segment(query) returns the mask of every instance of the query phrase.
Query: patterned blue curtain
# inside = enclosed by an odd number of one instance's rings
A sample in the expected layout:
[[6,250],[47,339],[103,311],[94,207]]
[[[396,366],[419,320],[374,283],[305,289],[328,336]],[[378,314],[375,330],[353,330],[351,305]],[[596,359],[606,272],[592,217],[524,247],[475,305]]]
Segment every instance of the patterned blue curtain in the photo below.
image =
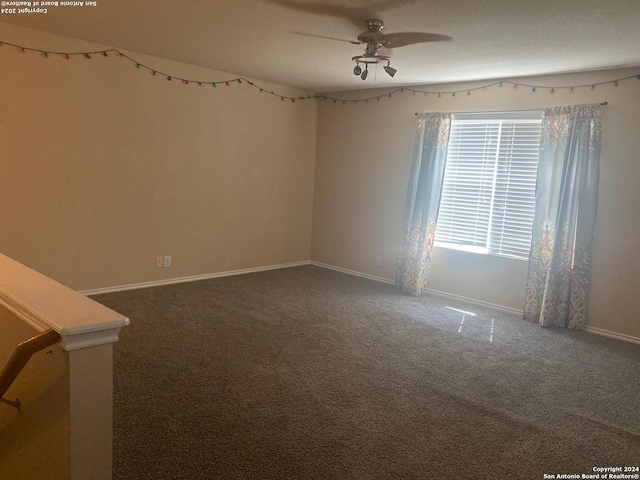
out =
[[429,269],[435,233],[436,222],[440,201],[451,121],[451,113],[429,113],[419,115],[411,169],[404,213],[404,221],[396,280],[396,285],[406,292],[418,297],[425,287]]
[[588,290],[590,274],[590,262],[598,199],[601,124],[599,105],[578,105],[546,109],[543,113],[541,147],[536,192],[536,201],[532,244],[527,273],[524,318],[544,326],[557,326],[580,329],[585,325]]

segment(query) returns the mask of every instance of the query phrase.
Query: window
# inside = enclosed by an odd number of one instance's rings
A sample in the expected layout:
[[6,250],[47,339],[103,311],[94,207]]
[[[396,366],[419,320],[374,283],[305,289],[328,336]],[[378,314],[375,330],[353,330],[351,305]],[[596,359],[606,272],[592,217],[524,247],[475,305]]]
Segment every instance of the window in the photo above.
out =
[[534,211],[536,182],[541,126],[541,111],[528,112],[513,112],[466,114],[453,114],[442,193],[437,222],[436,241],[440,246],[456,247],[478,252],[525,259],[529,256]]

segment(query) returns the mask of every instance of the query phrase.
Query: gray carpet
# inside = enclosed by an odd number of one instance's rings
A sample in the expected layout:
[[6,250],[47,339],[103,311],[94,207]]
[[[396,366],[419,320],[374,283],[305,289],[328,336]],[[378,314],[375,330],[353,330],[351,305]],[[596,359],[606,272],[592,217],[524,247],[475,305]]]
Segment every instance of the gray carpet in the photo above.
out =
[[623,466],[640,464],[640,346],[580,332],[541,328],[514,315],[437,296],[409,297],[390,286],[310,266],[97,296],[92,298],[132,318],[115,347],[114,440],[114,478],[120,480],[167,479],[542,479],[544,474],[591,474],[593,466]]

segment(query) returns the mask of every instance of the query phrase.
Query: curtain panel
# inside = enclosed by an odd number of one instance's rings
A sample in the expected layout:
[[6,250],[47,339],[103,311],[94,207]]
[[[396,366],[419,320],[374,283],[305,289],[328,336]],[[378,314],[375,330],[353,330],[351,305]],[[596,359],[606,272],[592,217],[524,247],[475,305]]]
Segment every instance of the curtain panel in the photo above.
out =
[[451,121],[451,113],[427,113],[419,115],[408,188],[406,197],[403,221],[403,227],[396,279],[396,285],[405,292],[418,297],[425,287],[429,270],[444,174]]
[[543,110],[542,134],[536,190],[536,201],[531,249],[526,284],[524,318],[544,326],[557,326],[580,330],[585,325],[590,271],[590,263],[598,200],[601,125],[600,114],[600,105],[577,105]]

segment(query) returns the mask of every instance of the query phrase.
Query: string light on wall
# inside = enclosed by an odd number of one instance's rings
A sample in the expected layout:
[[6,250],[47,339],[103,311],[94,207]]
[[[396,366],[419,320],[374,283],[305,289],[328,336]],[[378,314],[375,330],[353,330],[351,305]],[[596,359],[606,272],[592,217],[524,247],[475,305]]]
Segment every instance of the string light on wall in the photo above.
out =
[[[413,95],[419,93],[425,96],[433,95],[439,98],[446,96],[457,98],[457,95],[465,93],[467,96],[471,96],[472,92],[481,90],[484,91],[491,87],[502,87],[505,85],[511,85],[516,90],[520,87],[525,87],[529,88],[531,93],[535,93],[541,91],[546,91],[551,94],[564,90],[572,92],[576,89],[585,88],[589,88],[592,92],[598,86],[609,85],[620,86],[620,82],[633,79],[640,80],[640,74],[635,74],[629,76],[600,82],[593,84],[568,85],[564,86],[536,85],[505,80],[496,81],[475,87],[448,91],[426,90],[408,87],[398,88],[386,93],[370,97],[347,100],[354,103],[367,103],[371,100],[379,100],[385,97],[391,98],[394,93],[406,93],[410,92]],[[318,94],[317,98],[333,100],[334,97]],[[340,98],[336,97],[337,100],[344,100],[344,98]]]
[[[572,91],[576,89],[587,88],[594,92],[598,86],[609,85],[619,87],[621,82],[632,79],[640,80],[640,74],[636,74],[625,77],[595,83],[563,86],[536,85],[506,80],[500,80],[475,87],[456,90],[425,90],[417,88],[405,87],[397,88],[382,94],[368,97],[350,99],[342,97],[335,97],[322,94],[312,94],[305,96],[292,96],[282,95],[260,86],[254,82],[243,77],[221,81],[208,81],[183,78],[152,68],[145,64],[116,49],[81,52],[62,52],[37,49],[14,44],[9,42],[0,41],[0,47],[7,46],[14,47],[19,53],[34,52],[46,60],[56,56],[69,61],[73,57],[83,57],[88,60],[95,56],[109,57],[109,53],[114,53],[119,57],[132,63],[136,69],[148,71],[153,77],[163,77],[168,81],[176,80],[185,86],[194,85],[201,87],[205,85],[210,85],[215,89],[220,82],[227,86],[245,84],[256,89],[261,93],[265,93],[281,99],[282,101],[289,100],[293,103],[297,100],[310,100],[315,99],[332,100],[334,104],[361,103],[366,104],[374,100],[378,102],[385,97],[392,98],[395,93],[423,94],[426,98],[430,94],[442,99],[443,95],[456,98],[456,94],[465,94],[469,96],[475,91],[481,90],[485,91],[491,87],[502,87],[506,84],[511,85],[515,91],[521,86],[528,88],[531,93],[536,93],[545,90],[552,94],[563,90]],[[395,75],[395,70],[388,66],[383,68],[391,76]],[[366,69],[357,73],[361,75],[366,72]]]
[[152,68],[145,64],[116,49],[82,52],[61,52],[47,51],[18,45],[8,42],[0,41],[0,46],[9,46],[17,48],[21,53],[30,52],[35,52],[40,54],[45,58],[49,58],[54,55],[69,60],[73,57],[83,57],[87,59],[91,59],[92,55],[97,56],[109,57],[109,53],[115,53],[119,57],[129,61],[138,69],[147,71],[153,76],[159,76],[164,77],[167,81],[171,81],[175,80],[185,85],[195,84],[199,86],[210,85],[215,88],[219,83],[223,83],[227,86],[234,84],[246,84],[263,92],[285,100],[306,100],[318,97],[315,95],[311,95],[296,97],[279,94],[271,90],[266,89],[245,78],[241,77],[223,81],[206,81],[189,79],[177,76]]

